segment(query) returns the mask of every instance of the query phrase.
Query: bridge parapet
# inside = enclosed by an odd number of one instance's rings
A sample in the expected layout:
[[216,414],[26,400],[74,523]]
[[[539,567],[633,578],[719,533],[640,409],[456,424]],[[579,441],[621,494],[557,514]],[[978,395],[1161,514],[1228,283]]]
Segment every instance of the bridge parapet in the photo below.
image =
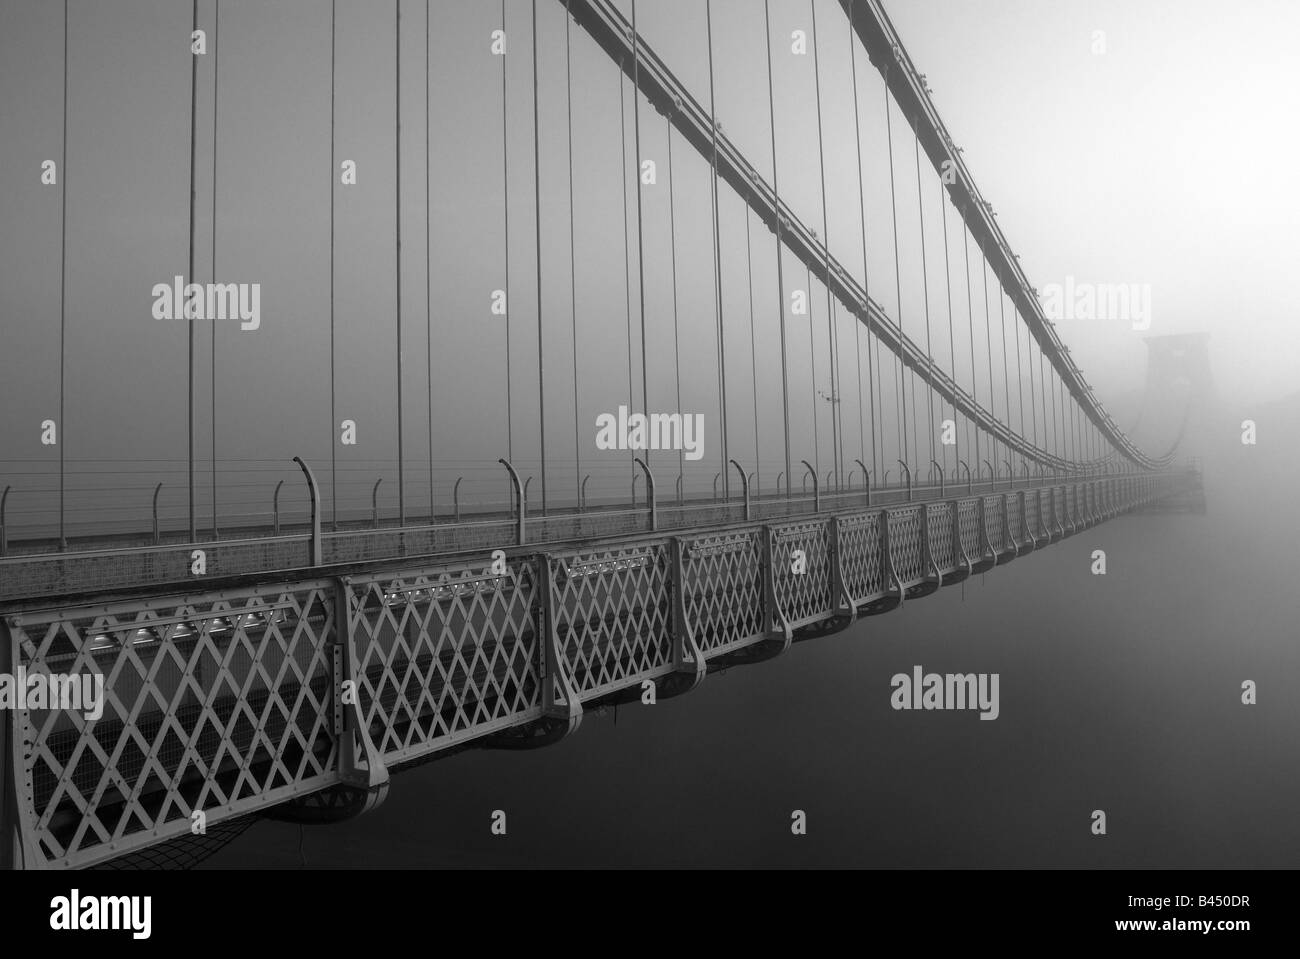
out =
[[916,505],[887,510],[889,554],[894,575],[900,587],[906,589],[923,583],[929,574],[929,546],[923,530],[925,506]]
[[1093,493],[1120,512],[1185,489],[1192,480],[1176,474],[1138,480],[1115,478],[941,501],[861,508],[810,517],[550,549],[537,546],[468,558],[428,558],[347,576],[311,576],[195,592],[174,590],[0,615],[0,671],[103,677],[103,713],[95,718],[35,702],[1,712],[6,819],[0,864],[61,868],[95,864],[190,832],[197,812],[213,825],[333,788],[385,786],[390,770],[472,742],[521,746],[545,743],[576,728],[586,703],[639,695],[643,683],[690,688],[704,676],[707,663],[774,639],[782,650],[793,635],[887,609],[1016,553],[1020,528],[1035,548],[1062,534],[1067,502],[1087,502]]
[[985,544],[989,554],[995,558],[1004,551],[1004,512],[1005,504],[1001,496],[988,496],[983,498],[983,508],[981,512],[984,525],[983,530]]
[[861,607],[885,597],[890,587],[888,572],[888,560],[885,554],[887,535],[885,528],[885,511],[879,510],[866,513],[857,513],[837,517],[841,577],[848,596],[856,606]]
[[835,578],[831,568],[833,560],[825,518],[769,525],[767,529],[770,570],[775,601],[781,617],[791,630],[825,619],[833,613],[836,600],[833,589]]
[[710,533],[679,539],[684,565],[681,584],[685,618],[693,632],[694,639],[705,656],[717,655],[759,641],[765,634],[765,541],[762,527],[757,526],[721,533]]
[[611,547],[550,557],[552,585],[549,600],[562,668],[577,697],[584,702],[675,671],[670,584],[673,566],[667,539],[617,544]]
[[976,563],[982,559],[981,529],[981,512],[980,499],[975,497],[966,497],[957,501],[958,523],[962,551],[971,563]]
[[958,570],[957,552],[955,546],[956,515],[957,505],[952,501],[927,504],[927,526],[930,552],[939,573],[946,577]]
[[136,847],[191,832],[193,811],[229,819],[339,782],[334,696],[335,596],[329,579],[208,594],[156,597],[71,609],[53,609],[4,618],[0,631],[6,665],[13,674],[67,676],[103,683],[102,715],[32,704],[12,711],[6,762],[11,773],[17,864],[74,866],[95,862]]
[[1008,537],[1016,543],[1018,550],[1026,538],[1024,530],[1023,499],[1023,494],[1016,492],[1009,492],[1005,494],[1004,512]]

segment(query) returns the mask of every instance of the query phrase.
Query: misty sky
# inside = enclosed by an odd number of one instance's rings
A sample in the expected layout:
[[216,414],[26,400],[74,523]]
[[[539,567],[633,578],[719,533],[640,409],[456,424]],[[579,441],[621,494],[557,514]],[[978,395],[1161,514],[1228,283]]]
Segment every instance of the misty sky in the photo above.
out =
[[[428,512],[430,474],[440,512],[458,475],[471,502],[504,497],[499,458],[509,453],[539,493],[543,401],[549,495],[562,503],[590,473],[593,497],[622,498],[633,477],[628,455],[595,451],[591,423],[620,404],[701,412],[709,422],[705,461],[681,464],[686,490],[702,492],[734,456],[770,489],[785,462],[776,255],[773,238],[727,187],[719,191],[720,294],[715,294],[709,164],[674,133],[663,117],[639,101],[641,157],[658,164],[658,184],[643,190],[640,230],[634,184],[637,100],[606,54],[571,27],[572,93],[566,90],[566,26],[560,2],[538,2],[538,138],[534,142],[531,3],[507,0],[506,115],[510,231],[506,266],[501,59],[488,52],[501,5],[465,0],[402,4],[402,322],[405,473],[412,513]],[[1294,4],[895,2],[889,13],[1032,282],[1150,283],[1154,333],[1208,330],[1219,391],[1247,406],[1291,391],[1298,352],[1285,274],[1296,261],[1297,201],[1271,172],[1294,155],[1298,66],[1284,46],[1300,24]],[[340,188],[329,158],[330,4],[221,0],[217,31],[212,0],[202,0],[198,20],[210,35],[197,84],[195,281],[218,281],[262,283],[262,329],[195,324],[195,445],[202,516],[210,512],[213,447],[222,517],[264,516],[279,479],[302,504],[292,455],[312,462],[330,500],[366,516],[375,479],[389,508],[396,498],[397,349],[394,198],[394,4],[367,0],[338,2],[336,159],[358,162],[358,185]],[[185,510],[187,326],[150,316],[152,286],[188,272],[190,4],[162,0],[72,1],[69,34],[65,413],[59,427],[75,518],[136,517],[160,481],[165,517]],[[861,283],[864,263],[869,294],[990,410],[1045,447],[1065,449],[1025,398],[1042,363],[996,285],[985,287],[981,261],[901,115],[850,33],[839,3],[771,2],[777,167],[782,197]],[[40,163],[60,157],[62,112],[62,4],[1,0],[0,18],[0,196],[0,470],[26,497],[10,504],[20,522],[48,522],[58,479],[58,449],[41,445],[39,424],[59,411],[60,188],[40,185]],[[871,347],[856,321],[815,282],[788,252],[781,261],[786,290],[807,290],[810,315],[786,317],[792,455],[828,472],[842,446],[841,478],[860,457],[875,470],[977,457],[964,422],[957,449],[931,449],[944,408],[909,376],[900,385],[886,355],[873,389]],[[743,0],[712,4],[716,110],[726,132],[764,178],[773,174],[762,6]],[[1119,418],[1143,379],[1144,336],[1120,320],[1058,323],[1076,361]],[[701,0],[638,4],[640,33],[701,103],[708,104],[708,43]],[[791,54],[791,31],[816,29],[816,58]],[[330,326],[330,194],[335,200],[334,323]],[[672,486],[680,464],[659,453],[660,489]],[[508,323],[488,309],[496,289],[509,290]],[[338,445],[340,420],[358,423],[358,446]],[[727,385],[727,449],[720,442],[722,376]],[[214,199],[213,70],[219,73]],[[900,446],[898,393],[913,429]],[[836,397],[842,421],[836,437],[828,410]],[[1093,54],[1094,31],[1105,30],[1106,53]],[[862,177],[854,135],[854,68]],[[534,145],[542,194],[534,195]]]
[[[1300,64],[1292,41],[1300,31],[1300,5],[1282,0],[1244,0],[1227,5],[1203,0],[1076,0],[1072,2],[911,0],[886,5],[913,58],[927,74],[938,107],[1031,279],[1039,287],[1073,273],[1079,280],[1148,282],[1153,286],[1153,333],[1208,331],[1216,383],[1224,397],[1245,407],[1296,392],[1300,334],[1292,277],[1300,261],[1300,197],[1282,187],[1277,168],[1300,151]],[[1114,389],[1136,386],[1146,359],[1139,333],[1078,322],[1057,325],[1091,382]],[[1090,52],[1094,30],[1105,31],[1106,54]]]

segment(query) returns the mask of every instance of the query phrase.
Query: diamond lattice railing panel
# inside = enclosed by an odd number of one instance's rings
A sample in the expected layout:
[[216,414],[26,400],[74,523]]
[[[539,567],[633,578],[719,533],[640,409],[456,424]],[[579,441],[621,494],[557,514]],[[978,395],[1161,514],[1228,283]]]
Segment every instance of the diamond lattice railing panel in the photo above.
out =
[[894,571],[903,586],[911,586],[923,581],[927,572],[925,565],[921,532],[921,505],[893,508],[887,511],[889,530],[889,546]]
[[944,574],[954,572],[957,566],[954,539],[953,502],[927,504],[927,517],[931,555],[940,571]]
[[882,547],[880,531],[880,511],[838,517],[839,561],[845,588],[855,605],[859,606],[884,596],[887,588],[882,563]]
[[979,514],[980,502],[978,498],[968,498],[958,501],[958,507],[959,525],[962,547],[967,557],[973,562],[977,561],[981,558],[980,541],[980,518]]
[[560,651],[560,662],[580,699],[591,699],[670,671],[673,667],[670,557],[668,543],[660,540],[563,555],[552,559],[554,627]]
[[771,525],[772,573],[775,595],[789,626],[794,628],[828,618],[833,611],[831,556],[828,543],[826,522],[822,519]]
[[1030,529],[1036,541],[1040,543],[1047,539],[1047,535],[1044,522],[1043,497],[1045,493],[1041,490],[1033,490],[1026,493],[1026,511],[1029,518]]
[[764,633],[763,533],[761,527],[683,539],[683,586],[685,615],[699,649],[707,656],[761,639]]
[[1023,534],[1023,526],[1022,507],[1020,494],[1010,493],[1005,495],[1005,508],[1007,512],[1008,529],[1011,538],[1018,544],[1023,544],[1025,538]]
[[102,715],[94,720],[72,709],[28,709],[18,713],[26,746],[20,793],[34,843],[46,860],[64,865],[88,865],[188,831],[192,811],[223,819],[337,782],[337,750],[332,728],[334,699],[331,638],[334,626],[334,594],[328,581],[294,585],[276,584],[215,594],[167,597],[27,614],[13,628],[16,664],[27,672],[103,678]]
[[1003,498],[997,495],[991,495],[983,498],[985,526],[990,547],[996,553],[1004,552],[1003,518],[1002,511],[1004,507]]
[[491,562],[379,574],[353,580],[353,637],[359,705],[372,741],[389,763],[401,762],[541,715],[541,689],[535,609],[539,600],[537,575],[531,559],[506,561],[504,571],[494,573]]

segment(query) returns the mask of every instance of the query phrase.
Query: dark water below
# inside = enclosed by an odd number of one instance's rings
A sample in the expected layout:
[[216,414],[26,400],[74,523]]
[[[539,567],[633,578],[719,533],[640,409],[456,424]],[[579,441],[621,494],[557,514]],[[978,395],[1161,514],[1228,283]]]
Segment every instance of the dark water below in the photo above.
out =
[[[549,748],[526,752],[470,751],[397,775],[381,809],[341,825],[313,827],[262,821],[207,862],[207,866],[750,865],[955,866],[1052,865],[1295,865],[1300,863],[1300,780],[1296,748],[1300,719],[1295,588],[1296,512],[1276,473],[1230,455],[1206,467],[1207,514],[1123,517],[836,635],[798,645],[774,660],[708,677],[695,692],[650,706],[626,705],[602,718],[588,713],[576,734]],[[893,711],[889,677],[918,665],[937,672],[999,672],[1001,713],[997,721],[979,721],[975,711]],[[507,812],[508,835],[493,837],[489,828],[493,809]],[[1089,573],[1094,548],[1107,550],[1108,575]],[[1107,836],[1090,834],[1093,809],[1107,812]],[[1241,705],[1241,682],[1258,683],[1258,705]],[[807,812],[808,835],[791,835],[793,809]]]

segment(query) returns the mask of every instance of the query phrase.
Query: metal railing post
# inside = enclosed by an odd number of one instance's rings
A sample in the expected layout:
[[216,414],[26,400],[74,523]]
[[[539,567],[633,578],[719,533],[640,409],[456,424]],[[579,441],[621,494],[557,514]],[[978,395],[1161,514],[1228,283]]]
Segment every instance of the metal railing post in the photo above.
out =
[[321,533],[321,516],[319,487],[311,469],[301,457],[294,457],[294,461],[298,464],[305,476],[308,484],[311,509],[311,554],[312,566],[323,566],[323,547]]
[[942,466],[932,459],[930,463],[938,472],[940,483],[940,499],[943,499],[945,488],[945,475]]
[[360,699],[355,697],[348,703],[343,702],[343,682],[357,683],[359,674],[356,637],[357,597],[353,591],[350,577],[345,576],[334,579],[336,626],[332,646],[334,732],[338,739],[338,757],[340,778],[345,783],[367,790],[379,789],[389,783],[389,772],[378,749],[374,746],[361,710]]
[[750,488],[749,478],[739,463],[733,458],[728,461],[737,468],[741,478],[744,501],[744,519],[747,523],[751,518],[751,511]]
[[[644,459],[637,456],[634,461],[644,472],[646,477],[647,497],[650,516],[650,531],[657,531],[657,501],[654,476],[650,468]],[[635,496],[633,505],[635,508]]]
[[[273,495],[273,528],[275,536],[279,536],[281,532],[279,502],[281,489],[284,484],[284,479],[278,482]],[[155,527],[156,525],[156,514],[155,516]]]
[[538,651],[538,665],[543,715],[567,721],[566,735],[576,729],[581,721],[583,711],[580,699],[570,680],[569,668],[559,644],[557,629],[557,595],[559,587],[556,582],[552,555],[541,553],[534,555],[537,575],[537,604],[534,608],[537,621]]
[[864,474],[864,483],[866,495],[866,505],[870,507],[871,483],[870,474],[862,460],[856,459],[855,461],[862,470]]
[[518,506],[517,517],[517,544],[522,546],[525,542],[525,525],[526,519],[525,508],[524,489],[517,472],[511,463],[502,457],[498,462],[508,470],[514,489]]
[[801,460],[807,471],[805,475],[805,491],[807,475],[811,474],[814,485],[814,509],[815,513],[820,513],[820,501],[819,480],[815,469],[805,460]]
[[581,482],[579,500],[579,508],[581,512],[585,512],[587,505],[587,496],[586,491],[587,483],[590,478],[590,474],[586,474]]
[[456,523],[459,524],[461,517],[460,511],[459,494],[460,485],[463,480],[463,476],[457,478],[453,491],[454,518]]
[[372,489],[372,528],[379,529],[379,519],[377,499],[378,489],[382,482],[382,477],[377,480]]
[[971,475],[971,471],[968,464],[963,460],[958,459],[958,466],[964,468],[965,470],[967,485],[967,493],[968,497],[973,495],[973,485]]
[[[152,501],[152,523],[153,541],[156,546],[160,543],[160,529],[158,511],[158,501],[160,492],[163,486],[163,482],[159,482],[154,491]],[[276,532],[278,536],[278,524]],[[0,550],[1,555],[4,550]]]
[[910,503],[913,495],[912,490],[913,483],[910,468],[905,462],[901,460],[896,460],[904,472],[906,477],[906,501]]

